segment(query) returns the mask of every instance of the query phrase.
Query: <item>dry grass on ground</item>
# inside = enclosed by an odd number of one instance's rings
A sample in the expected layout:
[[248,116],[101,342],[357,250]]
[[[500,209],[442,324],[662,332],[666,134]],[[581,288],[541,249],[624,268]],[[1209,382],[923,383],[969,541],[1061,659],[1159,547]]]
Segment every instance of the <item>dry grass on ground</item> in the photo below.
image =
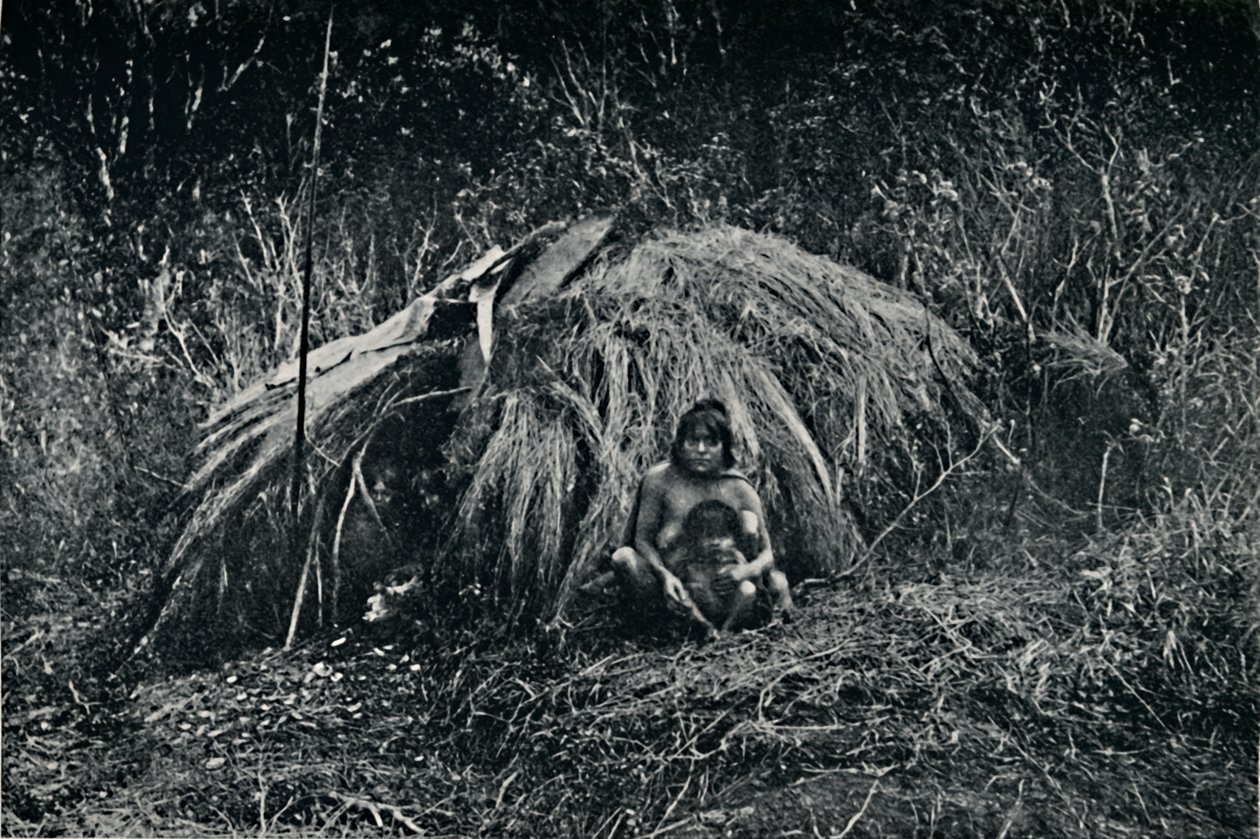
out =
[[513,642],[455,629],[437,616],[387,640],[361,629],[284,654],[271,650],[211,671],[145,681],[117,709],[96,712],[88,735],[69,738],[54,761],[73,768],[73,793],[35,819],[40,788],[58,773],[34,757],[40,720],[6,721],[6,834],[77,832],[117,835],[358,835],[367,830],[431,835],[760,835],[779,828],[856,836],[1017,835],[1088,837],[1245,835],[1254,812],[1255,671],[1244,638],[1251,616],[1244,581],[1255,576],[1255,543],[1207,520],[1180,519],[1185,531],[1164,518],[1066,556],[1045,544],[1038,563],[955,578],[906,578],[871,586],[806,592],[798,620],[703,646],[667,633],[643,635],[608,623],[598,612],[564,632]]

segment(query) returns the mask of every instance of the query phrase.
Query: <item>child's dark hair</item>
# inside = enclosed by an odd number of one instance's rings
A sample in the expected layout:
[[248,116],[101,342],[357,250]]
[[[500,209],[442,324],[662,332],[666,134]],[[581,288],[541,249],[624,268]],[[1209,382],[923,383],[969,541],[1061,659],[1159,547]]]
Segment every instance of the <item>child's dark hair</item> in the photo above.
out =
[[685,439],[698,434],[715,436],[721,444],[723,459],[723,466],[728,469],[735,465],[733,450],[733,436],[726,406],[720,400],[709,398],[698,401],[682,415],[678,422],[675,436],[670,452],[671,461],[678,466],[682,463],[682,444]]
[[694,544],[706,539],[728,537],[738,539],[742,533],[740,515],[733,507],[721,500],[710,499],[701,502],[692,507],[685,517],[682,528],[682,535]]

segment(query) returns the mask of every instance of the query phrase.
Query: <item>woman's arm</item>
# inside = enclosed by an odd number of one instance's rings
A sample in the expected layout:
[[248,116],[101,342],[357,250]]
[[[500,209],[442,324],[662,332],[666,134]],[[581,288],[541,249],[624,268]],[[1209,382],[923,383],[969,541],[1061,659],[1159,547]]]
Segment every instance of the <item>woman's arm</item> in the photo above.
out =
[[756,515],[758,524],[758,553],[748,564],[738,567],[740,579],[754,579],[767,573],[774,569],[774,556],[763,507],[756,491],[749,485],[743,483],[741,491],[742,498],[741,509]]
[[665,565],[658,549],[656,542],[663,517],[667,480],[667,468],[658,470],[654,468],[645,475],[641,485],[640,506],[635,530],[634,547],[637,552],[662,581],[665,597],[677,602],[685,602],[687,595],[684,585]]

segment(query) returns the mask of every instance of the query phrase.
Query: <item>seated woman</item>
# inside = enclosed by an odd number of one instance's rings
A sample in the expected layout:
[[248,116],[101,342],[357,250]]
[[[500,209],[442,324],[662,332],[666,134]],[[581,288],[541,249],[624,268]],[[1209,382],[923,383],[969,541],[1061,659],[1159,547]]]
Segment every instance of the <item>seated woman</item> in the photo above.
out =
[[631,521],[632,533],[627,533],[627,543],[612,555],[613,572],[625,590],[649,603],[663,595],[666,606],[688,613],[695,607],[690,594],[670,562],[676,556],[688,512],[706,500],[723,502],[737,511],[752,560],[728,564],[711,580],[714,592],[731,600],[731,626],[748,625],[754,614],[759,581],[769,593],[773,610],[789,610],[793,605],[786,576],[776,568],[761,501],[748,479],[734,469],[733,438],[726,408],[719,400],[707,399],[696,403],[680,418],[668,461],[652,466],[643,477]]

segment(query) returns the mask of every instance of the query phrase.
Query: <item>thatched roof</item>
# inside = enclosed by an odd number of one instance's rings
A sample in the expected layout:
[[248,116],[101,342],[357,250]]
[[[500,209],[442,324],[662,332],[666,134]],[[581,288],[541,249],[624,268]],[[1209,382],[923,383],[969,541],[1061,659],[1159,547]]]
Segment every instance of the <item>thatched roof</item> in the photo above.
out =
[[[389,457],[418,457],[444,471],[444,511],[423,536],[426,567],[435,579],[479,581],[506,607],[548,611],[561,610],[626,516],[639,474],[664,454],[677,416],[696,398],[714,395],[729,404],[743,468],[758,482],[791,575],[833,573],[851,560],[860,539],[846,503],[846,483],[889,481],[886,466],[912,445],[911,417],[936,426],[978,409],[964,382],[974,358],[966,343],[911,295],[775,237],[722,226],[618,240],[608,219],[595,218],[570,226],[550,225],[507,252],[496,249],[369,332],[333,342],[311,353],[308,391],[309,478],[300,525],[312,533],[307,569],[335,575],[354,558],[336,556],[334,532],[361,493],[356,464],[387,422],[408,441]],[[277,542],[253,541],[249,560],[240,558],[242,532],[276,527],[277,516],[257,514],[282,497],[291,456],[296,362],[290,362],[213,413],[198,451],[202,464],[189,483],[192,516],[165,569],[172,590],[159,626],[191,600],[222,599],[263,572],[291,596],[299,573],[292,561],[274,556]],[[258,544],[271,545],[271,556],[259,557]]]

